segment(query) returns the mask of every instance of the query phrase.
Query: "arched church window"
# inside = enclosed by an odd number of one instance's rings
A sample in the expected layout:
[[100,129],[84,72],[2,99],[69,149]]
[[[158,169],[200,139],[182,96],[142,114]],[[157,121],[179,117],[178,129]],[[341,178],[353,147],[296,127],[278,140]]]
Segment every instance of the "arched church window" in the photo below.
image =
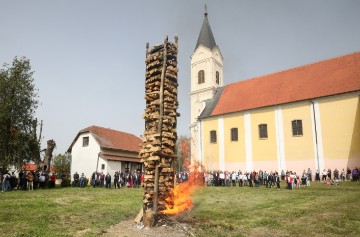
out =
[[220,78],[219,73],[220,72],[216,71],[216,83],[219,84],[220,82]]
[[198,84],[201,84],[205,82],[205,75],[204,70],[200,70],[198,73]]

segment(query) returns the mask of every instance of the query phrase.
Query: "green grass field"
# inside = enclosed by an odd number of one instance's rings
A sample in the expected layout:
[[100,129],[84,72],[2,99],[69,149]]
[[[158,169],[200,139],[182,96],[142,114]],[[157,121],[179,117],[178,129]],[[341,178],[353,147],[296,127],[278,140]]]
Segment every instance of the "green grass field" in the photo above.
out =
[[[198,188],[193,198],[194,206],[191,212],[186,212],[178,217],[179,221],[188,222],[194,227],[193,232],[196,236],[360,236],[360,183],[345,182],[337,186],[327,186],[313,182],[311,187],[303,187],[294,190],[257,188],[237,187],[202,187]],[[142,198],[142,189],[102,189],[89,187],[84,189],[74,188],[58,188],[50,190],[22,191],[14,191],[0,194],[0,236],[99,236],[111,226],[123,220],[133,219],[141,208]]]

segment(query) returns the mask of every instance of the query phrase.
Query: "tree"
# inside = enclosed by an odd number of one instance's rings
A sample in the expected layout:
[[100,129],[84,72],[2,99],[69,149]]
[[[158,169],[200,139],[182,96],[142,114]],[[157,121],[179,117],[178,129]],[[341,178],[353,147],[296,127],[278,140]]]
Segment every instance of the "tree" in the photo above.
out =
[[34,117],[35,110],[37,109],[38,101],[37,89],[35,89],[33,75],[33,71],[31,71],[30,60],[23,57],[19,59],[15,57],[11,66],[5,63],[0,71],[0,162],[3,167],[7,167],[9,165],[14,165],[18,167],[23,163],[35,159],[39,159],[40,149],[36,133],[37,125],[37,121]]
[[181,135],[177,141],[176,147],[177,153],[177,159],[175,162],[175,167],[178,167],[179,171],[182,170],[187,169],[191,162],[191,150],[190,141],[191,141],[190,137],[182,136]]
[[53,165],[53,169],[55,173],[60,174],[64,173],[68,178],[70,175],[71,155],[70,153],[66,153],[64,154],[60,154],[55,156]]

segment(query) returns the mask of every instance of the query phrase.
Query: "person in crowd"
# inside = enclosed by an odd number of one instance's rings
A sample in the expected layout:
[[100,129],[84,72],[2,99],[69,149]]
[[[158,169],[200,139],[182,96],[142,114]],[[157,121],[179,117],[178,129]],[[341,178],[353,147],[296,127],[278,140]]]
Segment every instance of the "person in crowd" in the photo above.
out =
[[307,171],[307,175],[309,178],[311,182],[312,180],[312,171],[309,167]]
[[318,168],[316,171],[315,181],[320,182],[320,172]]
[[136,185],[135,185],[138,189],[141,185],[141,175],[140,170],[138,170],[135,172],[136,178]]
[[254,183],[255,187],[259,187],[260,181],[259,174],[255,172],[253,172],[254,178]]
[[99,185],[101,188],[104,187],[105,176],[103,172],[102,171],[99,177]]
[[39,173],[37,170],[34,174],[33,188],[36,190],[37,188],[38,190],[39,184]]
[[105,187],[107,188],[111,188],[111,176],[108,172],[107,175],[105,177]]
[[22,175],[23,177],[24,171],[22,170],[21,169],[18,175],[18,184],[17,189],[20,190],[23,188]]
[[142,172],[141,175],[140,180],[140,184],[143,188],[144,182],[144,178],[145,172]]
[[131,177],[130,173],[126,173],[125,176],[125,184],[128,189],[131,185]]
[[293,181],[291,175],[290,174],[286,174],[286,177],[287,187],[290,191],[291,190],[293,189],[292,185]]
[[273,184],[273,174],[271,170],[269,174],[267,177],[269,187],[272,188]]
[[23,180],[21,181],[22,185],[21,190],[25,190],[23,191],[27,190],[27,173],[25,172],[23,172],[21,179]]
[[322,181],[326,181],[328,174],[329,173],[325,170],[327,169],[323,169],[322,176]]
[[308,177],[306,173],[304,171],[301,178],[301,184],[304,186],[306,186],[307,177]]
[[220,185],[218,186],[225,186],[225,173],[224,172],[220,172],[219,175]]
[[226,170],[224,174],[225,176],[225,186],[228,187],[230,186],[230,173],[227,171]]
[[177,183],[179,183],[177,184],[181,183],[181,172],[177,171],[179,172],[176,172],[175,178],[176,182]]
[[342,169],[341,174],[341,179],[342,181],[346,181],[346,173],[344,169]]
[[302,177],[306,176],[307,173],[304,168],[302,175]]
[[337,168],[335,168],[333,172],[334,179],[340,180],[339,179],[339,172]]
[[264,177],[265,185],[265,186],[267,189],[269,184],[269,180],[268,177],[269,175],[265,170],[263,176]]
[[120,189],[123,185],[124,187],[125,181],[125,174],[123,172],[119,172],[119,183]]
[[[299,175],[296,175],[296,187],[299,188],[300,188],[300,186],[301,184]],[[295,174],[296,174],[296,173],[295,172]]]
[[346,180],[347,180],[351,181],[352,179],[352,172],[350,168],[348,166],[347,169],[347,176]]
[[33,184],[34,176],[31,171],[28,171],[27,176],[27,189],[30,191],[34,190],[33,189]]
[[57,174],[53,173],[52,174],[50,177],[50,188],[55,188],[56,184],[56,175]]
[[115,190],[117,187],[119,189],[120,188],[119,184],[119,180],[120,176],[119,178],[119,173],[116,171],[114,175],[114,186]]
[[248,173],[247,172],[243,174],[243,182],[244,186],[248,186]]
[[41,189],[45,189],[46,185],[46,177],[44,173],[42,173],[39,178],[40,187]]
[[239,187],[242,187],[243,185],[243,175],[241,171],[239,171],[238,177]]
[[97,177],[97,173],[95,172],[93,172],[91,178],[91,182],[94,188],[96,187]]
[[259,185],[263,185],[264,181],[263,176],[263,171],[261,170],[260,169],[258,173],[259,177]]
[[327,172],[327,177],[331,179],[332,179],[332,177],[331,172],[332,174],[330,167]]
[[281,181],[278,173],[276,171],[275,176],[275,180],[277,187],[277,189],[280,189],[280,183]]
[[357,182],[359,177],[359,171],[357,167],[355,167],[352,171],[352,180],[353,182]]
[[79,178],[80,178],[78,173],[76,171],[74,175],[73,174],[74,183],[74,187],[79,187]]
[[286,177],[285,172],[283,169],[281,172],[281,181],[285,181],[285,175]]
[[80,188],[84,188],[85,186],[85,178],[86,178],[83,172],[82,175],[80,177]]
[[11,177],[11,175],[7,172],[5,172],[4,176],[3,174],[2,183],[2,192],[11,191],[10,181]]

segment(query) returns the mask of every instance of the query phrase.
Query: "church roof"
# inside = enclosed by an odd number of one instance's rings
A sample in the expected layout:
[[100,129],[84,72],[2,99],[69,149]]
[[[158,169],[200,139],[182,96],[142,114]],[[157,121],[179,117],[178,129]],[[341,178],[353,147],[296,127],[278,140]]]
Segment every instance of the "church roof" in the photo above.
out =
[[213,49],[216,45],[215,39],[212,32],[207,16],[207,13],[205,13],[204,16],[204,18],[202,26],[197,42],[195,49],[195,50],[200,46],[198,45],[202,45],[210,49]]
[[209,107],[215,108],[212,111],[204,110],[200,117],[201,118],[265,107],[300,101],[313,99],[327,96],[352,92],[360,90],[360,52],[350,54],[338,57],[287,70],[234,83],[223,87],[218,100],[213,100],[213,104]]
[[80,130],[70,147],[67,151],[71,151],[72,147],[75,143],[79,136],[84,133],[91,133],[101,148],[120,150],[127,151],[139,152],[142,141],[140,138],[132,134],[115,130],[109,128],[105,128],[97,126],[91,126],[84,129]]

